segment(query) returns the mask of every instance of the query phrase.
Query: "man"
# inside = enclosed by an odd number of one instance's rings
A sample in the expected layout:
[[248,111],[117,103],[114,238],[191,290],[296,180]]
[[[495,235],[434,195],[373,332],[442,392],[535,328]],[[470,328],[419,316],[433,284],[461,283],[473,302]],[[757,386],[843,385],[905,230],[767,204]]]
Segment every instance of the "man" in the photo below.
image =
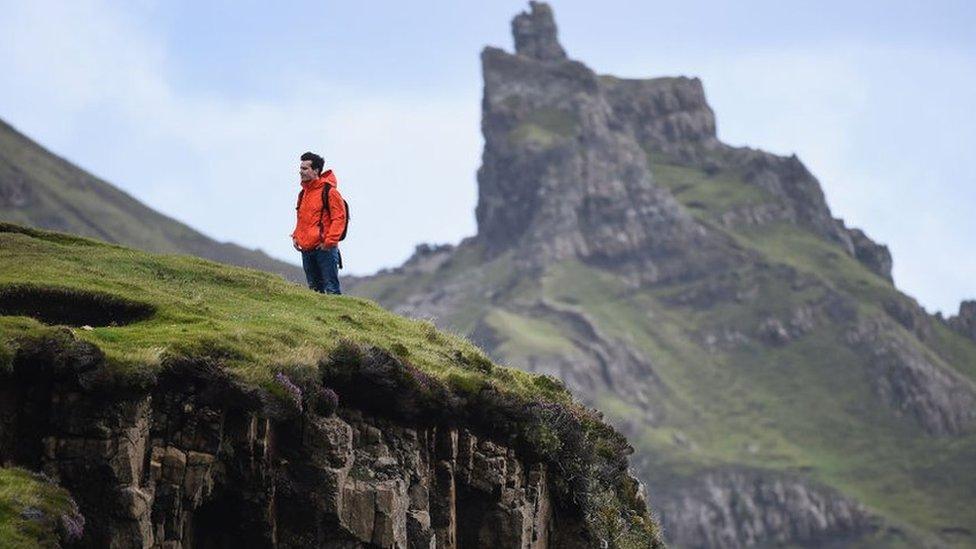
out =
[[345,203],[337,189],[337,180],[331,169],[323,173],[324,159],[315,153],[307,152],[301,155],[299,171],[302,189],[298,197],[296,226],[291,236],[296,250],[300,251],[308,285],[314,291],[331,294],[341,294],[337,269],[342,265],[338,244],[345,231],[347,215]]

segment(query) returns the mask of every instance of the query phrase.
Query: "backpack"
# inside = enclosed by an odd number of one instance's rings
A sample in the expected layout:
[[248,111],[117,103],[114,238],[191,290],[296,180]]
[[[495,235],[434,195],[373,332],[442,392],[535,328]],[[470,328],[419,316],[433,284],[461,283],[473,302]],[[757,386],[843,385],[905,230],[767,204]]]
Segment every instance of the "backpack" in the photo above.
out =
[[[345,211],[345,222],[342,233],[340,236],[339,241],[344,240],[347,236],[349,221],[351,217],[348,202],[343,198],[342,198]],[[328,200],[328,194],[332,187],[330,184],[326,184],[323,188],[322,200],[323,208],[329,215],[331,220],[331,213]]]

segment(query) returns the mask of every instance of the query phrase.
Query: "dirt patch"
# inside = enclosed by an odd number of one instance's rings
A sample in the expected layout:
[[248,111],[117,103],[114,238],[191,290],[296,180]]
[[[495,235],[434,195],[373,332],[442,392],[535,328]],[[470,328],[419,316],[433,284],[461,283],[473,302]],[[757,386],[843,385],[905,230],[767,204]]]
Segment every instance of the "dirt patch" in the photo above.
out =
[[89,326],[120,326],[146,319],[155,313],[155,308],[151,305],[125,299],[114,295],[64,288],[28,285],[9,285],[0,287],[0,315],[17,316],[30,316],[48,325]]

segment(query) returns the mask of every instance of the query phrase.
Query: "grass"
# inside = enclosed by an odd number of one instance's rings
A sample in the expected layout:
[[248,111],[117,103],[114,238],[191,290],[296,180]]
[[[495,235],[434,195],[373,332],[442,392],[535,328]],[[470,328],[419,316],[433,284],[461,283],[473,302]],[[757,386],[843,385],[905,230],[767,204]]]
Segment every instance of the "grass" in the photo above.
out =
[[579,124],[575,113],[552,108],[542,108],[529,113],[522,122],[509,132],[509,140],[513,143],[535,145],[545,149],[549,148],[563,140],[573,136],[578,132]]
[[[612,524],[644,540],[656,536],[656,526],[643,520],[626,472],[627,440],[601,422],[596,414],[575,402],[563,386],[549,378],[494,365],[481,350],[462,337],[439,331],[430,321],[411,320],[392,314],[365,298],[320,295],[273,275],[206,261],[192,257],[155,255],[87,240],[0,224],[0,374],[11,366],[17,350],[61,337],[69,329],[75,338],[96,345],[106,356],[100,370],[112,373],[107,379],[146,381],[171,365],[207,363],[222,369],[244,385],[257,387],[285,401],[290,397],[277,374],[296,380],[321,377],[350,405],[371,399],[384,401],[405,414],[421,413],[431,407],[442,409],[441,416],[470,419],[501,437],[510,437],[529,459],[542,460],[568,476],[553,473],[553,493],[558,505],[578,505],[592,528],[601,528],[596,517],[617,516],[622,522]],[[55,313],[94,303],[128,307],[140,313],[125,323],[85,326],[60,326]],[[20,305],[15,314],[9,314],[10,295],[49,301],[43,323]],[[509,271],[501,267],[482,271],[488,277],[508,276]],[[393,393],[370,395],[370,386]],[[520,321],[503,313],[500,322]],[[609,508],[600,503],[605,499],[614,504]]]
[[[843,345],[842,326],[822,326],[786,346],[769,348],[752,342],[735,349],[709,353],[694,342],[694,334],[708,327],[734,325],[748,331],[766,316],[821,297],[826,287],[815,285],[794,290],[773,271],[742,273],[759,279],[759,293],[747,307],[736,301],[703,309],[665,305],[661,300],[676,289],[634,290],[611,274],[572,261],[552,267],[542,280],[542,295],[585,313],[609,337],[632,346],[650,360],[667,389],[653,405],[662,419],[657,425],[638,424],[631,440],[647,465],[642,469],[653,493],[654,486],[716,467],[743,466],[805,475],[865,504],[916,540],[930,538],[937,532],[976,523],[972,486],[976,486],[976,470],[971,465],[976,453],[976,435],[943,438],[927,436],[910,417],[898,417],[873,393],[864,359]],[[859,295],[865,305],[894,291],[890,284],[843,255],[830,262],[814,260],[834,247],[801,232],[783,229],[779,237],[752,236],[751,246],[845,292],[867,287],[872,289]],[[556,322],[536,317],[533,322],[513,322],[497,352],[504,359],[510,356],[528,357],[553,351],[551,335],[560,333]],[[642,410],[608,392],[589,396],[613,424],[625,424],[642,415]],[[955,354],[964,358],[973,346],[956,340]],[[538,333],[549,344],[540,345],[527,330]],[[885,535],[870,544],[895,543]],[[961,547],[973,540],[957,535]],[[936,332],[937,336],[952,340],[951,333]],[[500,318],[495,309],[488,317]]]
[[3,547],[13,549],[44,547],[60,547],[60,541],[67,532],[62,522],[62,515],[71,519],[76,519],[77,509],[68,492],[38,475],[19,468],[0,468],[0,540]]
[[505,341],[499,350],[500,354],[510,358],[513,363],[522,363],[518,359],[533,356],[571,356],[577,352],[573,342],[565,337],[558,329],[547,322],[501,309],[491,309],[485,317],[485,321],[492,330],[501,336]]
[[[126,325],[71,329],[77,338],[93,343],[105,352],[110,367],[124,373],[143,374],[159,370],[169,359],[206,357],[217,362],[244,382],[260,386],[272,385],[274,372],[313,368],[344,339],[394,352],[404,346],[410,349],[410,362],[441,379],[466,379],[472,373],[455,364],[456,353],[486,359],[483,352],[462,337],[437,331],[431,323],[395,316],[367,299],[318,295],[271,274],[213,263],[192,257],[154,255],[76,238],[0,225],[0,289],[29,285],[81,293],[96,293],[154,308],[152,317]],[[16,337],[47,332],[51,327],[25,316],[0,316],[0,338],[9,349]],[[541,397],[530,375],[517,370],[500,378],[490,373],[482,375],[508,390],[526,397]]]
[[767,192],[757,186],[746,183],[740,173],[723,170],[710,175],[701,169],[674,163],[669,157],[651,151],[647,153],[647,161],[656,182],[666,187],[697,219],[717,219],[721,214],[738,207],[766,202],[771,198]]

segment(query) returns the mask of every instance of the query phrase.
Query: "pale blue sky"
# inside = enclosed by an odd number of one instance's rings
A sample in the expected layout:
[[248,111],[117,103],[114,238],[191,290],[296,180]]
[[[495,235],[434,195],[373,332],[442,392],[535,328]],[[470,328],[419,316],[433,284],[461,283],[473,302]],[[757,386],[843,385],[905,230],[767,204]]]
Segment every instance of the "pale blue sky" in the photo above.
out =
[[[511,50],[510,18],[527,6],[525,2],[293,2],[188,2],[83,0],[59,3],[0,0],[0,75],[0,116],[54,151],[133,194],[150,205],[217,238],[264,250],[287,261],[297,261],[289,241],[296,187],[295,158],[305,149],[320,150],[335,169],[356,217],[343,253],[350,272],[365,273],[400,264],[419,242],[455,242],[475,231],[476,170],[481,160],[479,51],[487,44]],[[954,314],[961,299],[976,299],[976,176],[969,166],[976,140],[976,32],[976,9],[968,2],[739,1],[719,2],[554,1],[561,41],[569,54],[599,72],[636,78],[680,74],[702,77],[723,141],[787,154],[795,152],[820,179],[834,213],[893,249],[896,284],[930,309]],[[424,206],[433,200],[442,205],[433,212]]]

